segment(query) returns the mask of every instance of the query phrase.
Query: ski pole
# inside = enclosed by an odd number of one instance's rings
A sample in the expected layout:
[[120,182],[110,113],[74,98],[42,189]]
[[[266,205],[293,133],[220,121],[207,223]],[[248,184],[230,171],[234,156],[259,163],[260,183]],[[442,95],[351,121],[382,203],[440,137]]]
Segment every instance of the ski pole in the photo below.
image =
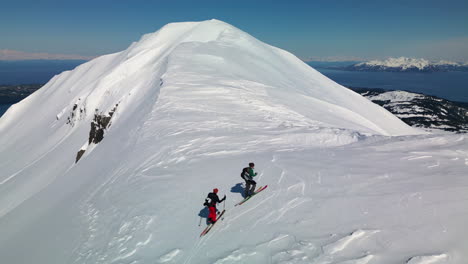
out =
[[200,215],[200,218],[198,226],[201,226],[202,217]]
[[225,199],[223,202],[223,210],[225,210]]

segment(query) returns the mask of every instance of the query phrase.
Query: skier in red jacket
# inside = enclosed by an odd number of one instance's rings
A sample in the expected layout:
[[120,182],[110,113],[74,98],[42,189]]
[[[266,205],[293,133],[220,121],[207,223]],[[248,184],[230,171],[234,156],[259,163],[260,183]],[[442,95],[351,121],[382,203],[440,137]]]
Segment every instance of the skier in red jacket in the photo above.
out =
[[208,222],[211,224],[215,223],[217,221],[216,216],[217,218],[216,210],[217,212],[216,205],[217,203],[221,203],[222,202],[226,199],[226,195],[220,200],[217,194],[219,189],[215,188],[212,193],[209,193],[207,198],[205,201],[204,205],[208,207],[209,209]]

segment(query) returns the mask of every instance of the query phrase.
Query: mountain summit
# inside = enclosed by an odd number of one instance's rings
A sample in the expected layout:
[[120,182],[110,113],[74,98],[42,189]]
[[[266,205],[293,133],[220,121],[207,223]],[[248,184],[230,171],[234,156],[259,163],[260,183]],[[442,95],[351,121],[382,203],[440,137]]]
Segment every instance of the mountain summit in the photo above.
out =
[[[331,259],[355,263],[366,263],[376,255],[384,263],[400,263],[423,252],[446,258],[444,248],[408,242],[400,248],[394,246],[402,229],[431,235],[445,245],[453,244],[453,230],[466,223],[438,198],[466,201],[466,190],[460,187],[465,178],[456,181],[459,192],[430,196],[436,182],[449,183],[444,173],[435,173],[447,162],[452,162],[451,173],[463,174],[462,151],[447,151],[410,159],[407,152],[424,153],[424,148],[461,148],[467,144],[463,137],[428,140],[417,130],[408,126],[386,110],[325,77],[288,52],[268,45],[232,26],[217,20],[198,22],[168,24],[155,33],[147,34],[124,51],[100,57],[54,77],[45,86],[8,110],[0,120],[0,255],[5,263],[230,263],[236,262],[255,263],[308,263],[313,258],[324,264]],[[202,203],[212,188],[219,188],[221,194],[227,194],[225,219],[201,240],[199,234],[205,225],[206,213]],[[448,223],[447,234],[425,232],[442,223],[435,213],[414,197],[421,197],[400,168],[406,168],[417,179],[424,178],[428,196],[437,198],[427,204],[440,205],[440,216],[461,221]],[[241,169],[254,160],[258,169],[257,184],[270,186],[243,206],[233,207],[242,192]],[[429,227],[419,224],[421,219],[436,219]],[[434,158],[443,165],[427,170]],[[410,144],[400,143],[404,138],[411,138]]]
[[[56,76],[37,93],[13,108],[0,125],[0,130],[7,130],[8,124],[25,113],[30,108],[35,108],[34,113],[27,114],[42,116],[34,119],[39,124],[51,114],[60,117],[80,108],[80,112],[72,116],[72,123],[80,119],[88,125],[96,110],[103,113],[112,110],[116,104],[120,103],[118,111],[120,116],[132,115],[134,108],[147,98],[148,93],[153,93],[150,104],[155,105],[161,93],[161,100],[167,99],[165,91],[170,96],[174,87],[179,87],[185,92],[191,91],[195,92],[207,89],[214,92],[212,103],[224,98],[231,104],[249,103],[248,98],[260,101],[267,109],[273,111],[267,115],[280,117],[280,121],[324,127],[344,128],[362,132],[389,135],[411,134],[415,132],[386,111],[353,92],[344,88],[312,69],[288,52],[268,45],[230,25],[217,20],[200,22],[168,24],[155,33],[145,35],[125,51],[100,57],[82,65],[73,70]],[[54,105],[39,109],[33,106],[37,101]],[[237,98],[216,97],[216,95],[234,93],[241,97]],[[190,101],[195,104],[200,104],[198,98],[192,97]],[[250,108],[255,116],[259,116],[257,109]],[[63,119],[58,121],[57,125],[63,124]]]

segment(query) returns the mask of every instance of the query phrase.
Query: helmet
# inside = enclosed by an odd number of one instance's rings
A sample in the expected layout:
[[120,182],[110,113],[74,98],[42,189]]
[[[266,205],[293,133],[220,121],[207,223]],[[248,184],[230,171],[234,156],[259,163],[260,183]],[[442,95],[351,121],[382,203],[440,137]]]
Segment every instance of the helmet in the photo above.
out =
[[218,193],[218,189],[216,188],[214,188],[213,191],[216,195]]
[[254,167],[255,165],[252,161],[250,164],[249,162],[249,167]]

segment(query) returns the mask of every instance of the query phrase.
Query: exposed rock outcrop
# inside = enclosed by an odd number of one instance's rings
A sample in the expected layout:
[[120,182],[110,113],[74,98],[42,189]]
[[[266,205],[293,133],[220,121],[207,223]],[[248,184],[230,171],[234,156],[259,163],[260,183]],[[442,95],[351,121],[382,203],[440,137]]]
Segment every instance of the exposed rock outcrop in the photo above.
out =
[[[72,110],[67,118],[67,120],[66,124],[68,124],[72,126],[74,126],[77,120],[81,120],[86,114],[86,109],[85,107],[81,105],[81,98],[78,99],[78,100],[73,106]],[[59,117],[56,118],[59,119]]]
[[96,109],[93,120],[91,123],[91,128],[89,133],[88,144],[80,150],[77,154],[75,163],[77,163],[84,154],[87,148],[91,144],[97,144],[103,140],[105,132],[111,125],[111,120],[118,106],[116,103],[115,107],[106,114],[98,114],[99,109]]

